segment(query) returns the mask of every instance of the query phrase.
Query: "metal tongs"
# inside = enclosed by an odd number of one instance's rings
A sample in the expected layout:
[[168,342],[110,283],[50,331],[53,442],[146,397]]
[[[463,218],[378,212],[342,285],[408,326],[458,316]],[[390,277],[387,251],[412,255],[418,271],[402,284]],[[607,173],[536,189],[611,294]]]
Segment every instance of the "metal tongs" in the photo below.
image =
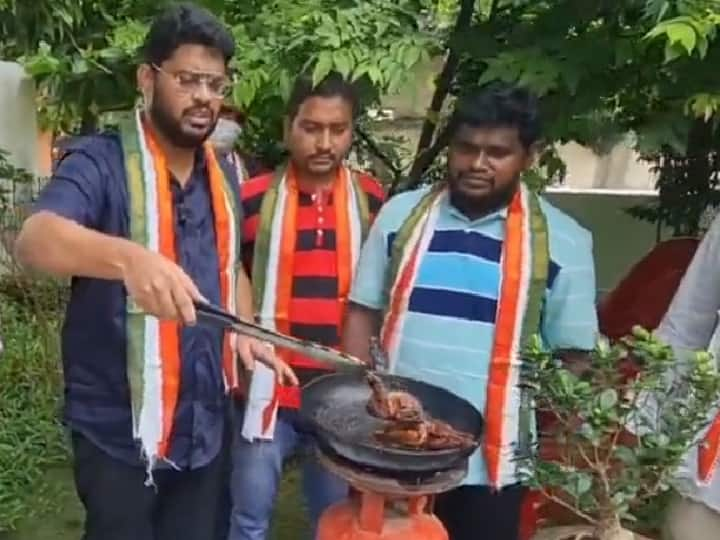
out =
[[264,341],[276,346],[295,351],[309,357],[332,364],[339,368],[353,368],[370,369],[371,367],[361,360],[355,357],[311,341],[303,340],[270,330],[259,325],[245,321],[218,307],[206,303],[196,302],[195,307],[199,322],[203,322]]

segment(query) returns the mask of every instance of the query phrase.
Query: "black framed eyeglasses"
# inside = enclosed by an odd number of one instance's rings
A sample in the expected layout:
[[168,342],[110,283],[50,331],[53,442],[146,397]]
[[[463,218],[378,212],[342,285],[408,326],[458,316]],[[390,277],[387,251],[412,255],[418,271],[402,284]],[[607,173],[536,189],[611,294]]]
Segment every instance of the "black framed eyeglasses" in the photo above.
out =
[[196,95],[202,91],[203,86],[206,86],[209,94],[217,99],[222,99],[227,96],[232,86],[230,79],[226,75],[221,75],[181,70],[174,72],[170,72],[152,63],[151,67],[158,72],[168,76],[174,80],[179,93],[186,95]]

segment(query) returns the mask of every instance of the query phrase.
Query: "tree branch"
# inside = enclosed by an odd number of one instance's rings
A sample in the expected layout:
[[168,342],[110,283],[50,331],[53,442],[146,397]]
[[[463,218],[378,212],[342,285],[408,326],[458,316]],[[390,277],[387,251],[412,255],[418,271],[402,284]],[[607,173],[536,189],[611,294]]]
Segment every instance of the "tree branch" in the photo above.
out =
[[598,451],[598,447],[594,445],[594,456],[598,465],[596,469],[602,483],[602,486],[605,492],[605,503],[608,508],[612,507],[613,514],[615,514],[618,518],[615,506],[611,503],[613,494],[611,489],[606,467],[603,466]]
[[454,41],[471,26],[476,0],[461,0],[460,10],[454,27],[447,42],[449,50],[442,70],[436,80],[436,88],[422,128],[416,152],[416,158],[409,174],[409,185],[414,185],[437,155],[441,149],[437,149],[430,160],[425,150],[430,148],[435,134],[441,109],[449,92],[460,61],[460,52]]
[[[450,137],[450,133],[449,129],[445,128],[441,132],[431,146],[422,153],[417,155],[413,164],[406,183],[410,187],[415,186],[419,181],[422,174],[426,172],[429,167],[434,161],[443,149],[448,145]],[[394,194],[402,187],[401,182],[397,181],[391,187],[390,193]]]
[[584,449],[581,441],[575,440],[575,446],[578,453],[585,463],[590,470],[597,470],[597,465],[594,463],[592,461],[587,454]]
[[358,126],[356,126],[355,131],[371,153],[381,161],[392,173],[394,178],[393,179],[392,185],[397,184],[402,175],[402,170],[396,166],[392,159],[385,154],[367,132]]
[[563,507],[587,522],[588,523],[594,526],[598,526],[599,521],[593,518],[589,515],[582,511],[577,508],[563,499],[551,493],[545,488],[541,488],[540,491],[544,497],[553,502]]

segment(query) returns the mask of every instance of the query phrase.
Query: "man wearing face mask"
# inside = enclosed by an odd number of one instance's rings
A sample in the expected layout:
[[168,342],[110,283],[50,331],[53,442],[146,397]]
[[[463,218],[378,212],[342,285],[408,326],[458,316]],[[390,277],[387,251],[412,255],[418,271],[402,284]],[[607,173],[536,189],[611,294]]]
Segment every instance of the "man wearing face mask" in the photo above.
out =
[[192,5],[175,4],[156,18],[147,36],[136,76],[145,106],[121,120],[118,131],[79,139],[71,144],[20,233],[16,248],[19,259],[28,266],[59,276],[73,277],[72,290],[62,334],[65,387],[64,420],[72,435],[76,489],[86,511],[84,540],[202,540],[213,537],[217,500],[225,481],[224,450],[228,391],[237,383],[236,355],[251,370],[257,358],[274,368],[283,380],[295,382],[292,372],[256,340],[226,335],[213,327],[196,325],[195,303],[210,301],[249,319],[253,317],[249,281],[239,262],[239,191],[233,171],[223,166],[206,140],[214,128],[229,83],[226,67],[234,51],[233,38],[213,15]]
[[486,425],[482,447],[470,458],[468,474],[460,487],[438,497],[435,510],[453,540],[516,540],[523,492],[515,466],[515,451],[529,451],[533,414],[520,392],[520,354],[529,337],[539,333],[547,345],[555,350],[584,351],[592,349],[597,331],[592,237],[589,232],[524,186],[520,176],[532,163],[540,133],[537,101],[523,89],[497,84],[462,99],[450,121],[447,181],[398,195],[385,204],[369,234],[360,259],[343,334],[343,350],[370,362],[368,346],[371,337],[379,335],[388,358],[390,372],[445,388],[472,403],[484,414]]
[[242,158],[239,153],[235,148],[235,145],[242,132],[242,116],[238,110],[226,105],[221,108],[216,126],[210,138],[211,143],[219,154],[223,157],[234,170],[238,179],[238,182],[241,183],[248,179],[248,174]]
[[[350,169],[344,162],[352,143],[353,129],[359,106],[354,86],[334,72],[315,87],[307,76],[298,79],[290,95],[285,124],[285,140],[290,156],[289,162],[272,173],[254,178],[242,185],[244,259],[252,278],[257,315],[263,325],[297,337],[333,347],[339,346],[341,327],[351,280],[364,236],[384,197],[380,184],[370,176]],[[243,406],[244,422],[237,431],[233,449],[232,497],[233,506],[229,540],[266,540],[285,458],[298,451],[307,452],[309,446],[298,425],[299,389],[276,385],[274,374],[258,366],[252,377],[248,396]],[[306,457],[303,473],[303,489],[312,527],[327,506],[347,496],[347,485],[321,467],[310,455]],[[295,370],[303,384],[328,372],[328,367],[296,353],[282,356]]]

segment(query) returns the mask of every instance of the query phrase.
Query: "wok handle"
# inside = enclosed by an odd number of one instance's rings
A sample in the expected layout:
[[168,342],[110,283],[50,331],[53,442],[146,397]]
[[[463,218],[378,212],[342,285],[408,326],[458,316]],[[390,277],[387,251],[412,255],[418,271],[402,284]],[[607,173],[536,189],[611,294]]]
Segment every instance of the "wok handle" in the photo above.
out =
[[206,303],[196,302],[195,306],[196,312],[200,321],[264,341],[276,346],[294,351],[317,360],[326,362],[340,368],[370,369],[369,366],[357,358],[311,341],[301,340],[263,327],[243,320],[218,307]]
[[230,328],[234,325],[243,322],[242,320],[221,308],[208,303],[195,301],[194,306],[199,320],[216,326],[220,326],[223,328]]

